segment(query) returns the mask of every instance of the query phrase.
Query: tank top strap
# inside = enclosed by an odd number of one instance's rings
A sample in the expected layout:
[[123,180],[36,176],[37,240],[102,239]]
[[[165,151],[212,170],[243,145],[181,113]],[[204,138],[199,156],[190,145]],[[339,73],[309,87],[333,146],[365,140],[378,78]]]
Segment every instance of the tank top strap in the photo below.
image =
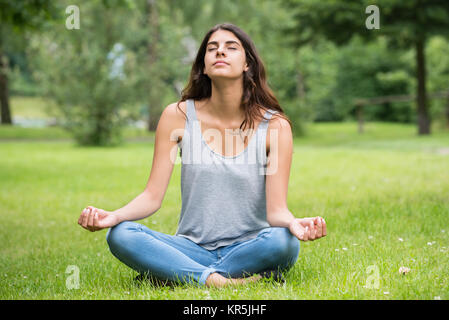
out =
[[269,120],[271,119],[274,114],[278,113],[278,111],[270,109],[269,109],[265,112],[264,117],[264,118],[259,125],[260,132],[261,131],[266,131],[266,128],[267,130],[269,124]]
[[194,103],[195,102],[191,99],[187,99],[186,102],[187,115],[188,121],[192,122],[193,121],[197,120],[195,108]]
[[274,114],[278,113],[278,111],[270,109],[269,109],[264,113],[264,118],[260,123],[257,130],[257,155],[260,162],[258,162],[264,165],[265,167],[267,163],[266,151],[266,147],[267,131],[270,119],[271,119]]

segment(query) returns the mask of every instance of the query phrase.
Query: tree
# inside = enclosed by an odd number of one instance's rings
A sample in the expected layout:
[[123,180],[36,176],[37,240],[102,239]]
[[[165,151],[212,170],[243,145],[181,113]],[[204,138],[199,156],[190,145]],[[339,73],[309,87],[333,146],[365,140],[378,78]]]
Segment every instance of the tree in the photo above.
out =
[[43,33],[32,38],[31,49],[28,55],[33,63],[36,77],[44,90],[46,95],[57,103],[63,117],[63,127],[72,133],[78,143],[82,145],[116,145],[122,142],[121,130],[129,121],[137,118],[136,102],[139,98],[138,91],[141,74],[137,55],[131,49],[134,39],[127,34],[128,28],[123,27],[131,17],[132,9],[124,5],[112,5],[108,2],[91,1],[80,4],[81,18],[80,29],[68,30],[64,24],[54,25]]
[[9,103],[9,86],[8,82],[9,65],[7,55],[7,43],[6,39],[13,33],[17,36],[24,36],[25,32],[31,30],[35,31],[50,20],[55,19],[59,16],[58,8],[54,5],[54,1],[49,0],[31,1],[26,1],[0,0],[0,90],[1,125],[11,125],[12,121]]
[[[406,48],[414,48],[415,56],[417,87],[417,110],[418,134],[430,134],[431,119],[429,115],[426,85],[426,67],[425,46],[428,39],[434,35],[449,34],[449,2],[441,0],[410,0],[406,1],[396,0],[357,0],[353,1],[335,0],[316,1],[312,0],[285,0],[289,7],[296,12],[295,17],[295,25],[287,30],[294,38],[293,44],[300,46],[317,38],[323,36],[339,45],[345,44],[356,34],[369,41],[380,35],[385,35],[391,46]],[[380,10],[380,29],[368,29],[366,23],[370,16],[366,14],[367,7],[374,4]]]

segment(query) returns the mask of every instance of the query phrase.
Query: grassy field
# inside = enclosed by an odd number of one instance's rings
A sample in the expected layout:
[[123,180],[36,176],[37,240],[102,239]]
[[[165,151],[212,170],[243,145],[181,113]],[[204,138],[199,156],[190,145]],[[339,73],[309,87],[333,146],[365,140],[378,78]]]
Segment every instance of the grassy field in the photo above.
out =
[[[316,242],[301,242],[301,250],[297,263],[286,275],[287,281],[285,285],[264,281],[245,286],[216,289],[184,286],[156,288],[148,284],[139,287],[132,280],[136,273],[117,261],[109,251],[105,240],[106,230],[91,233],[78,226],[77,221],[82,209],[88,205],[113,210],[126,204],[143,190],[150,172],[153,150],[151,134],[140,141],[133,140],[119,148],[76,147],[59,128],[36,129],[18,128],[0,128],[0,244],[0,299],[449,299],[449,132],[435,130],[431,136],[418,137],[414,126],[368,122],[364,135],[358,135],[356,123],[310,124],[307,137],[296,139],[289,187],[288,202],[290,211],[299,217],[319,215],[325,217],[328,225],[328,236]],[[161,210],[140,222],[157,231],[175,233],[180,209],[180,164],[175,167]],[[79,287],[70,289],[70,284],[75,274],[71,266],[79,270]],[[404,275],[398,272],[401,267],[408,267],[411,271]]]

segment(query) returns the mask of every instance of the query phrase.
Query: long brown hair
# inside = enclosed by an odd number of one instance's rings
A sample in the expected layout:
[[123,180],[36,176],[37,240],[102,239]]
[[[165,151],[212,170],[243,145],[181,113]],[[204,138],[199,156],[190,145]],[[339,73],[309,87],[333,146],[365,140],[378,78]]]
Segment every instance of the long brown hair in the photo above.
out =
[[260,109],[266,110],[270,109],[278,111],[278,115],[285,119],[292,125],[290,121],[279,104],[276,98],[267,83],[266,78],[265,68],[261,59],[258,54],[254,44],[250,37],[241,28],[229,23],[223,23],[215,26],[207,32],[201,44],[191,70],[188,85],[183,89],[181,98],[177,105],[180,110],[179,103],[188,99],[200,100],[210,97],[212,92],[211,85],[211,80],[203,71],[205,66],[204,61],[208,40],[215,31],[220,30],[226,30],[232,32],[242,43],[246,56],[246,61],[249,68],[246,72],[243,72],[243,92],[241,104],[245,113],[245,118],[240,127],[241,130],[245,130],[247,125],[253,130],[255,120],[263,120]]

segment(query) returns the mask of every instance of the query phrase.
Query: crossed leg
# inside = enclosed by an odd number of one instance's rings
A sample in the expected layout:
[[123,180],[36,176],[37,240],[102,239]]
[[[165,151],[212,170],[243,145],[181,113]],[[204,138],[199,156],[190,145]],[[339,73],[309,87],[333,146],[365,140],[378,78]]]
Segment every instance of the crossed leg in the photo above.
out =
[[[143,225],[133,222],[126,221],[110,229],[107,234],[107,241],[113,255],[128,266],[142,274],[149,273],[160,279],[167,279],[173,281],[180,281],[199,285],[214,286],[224,286],[230,284],[238,284],[256,280],[256,278],[243,279],[242,277],[265,270],[286,269],[292,266],[296,260],[299,252],[299,242],[286,228],[267,228],[262,230],[256,238],[215,250],[209,251],[183,237],[169,235],[152,230]],[[224,255],[216,255],[218,251]]]

